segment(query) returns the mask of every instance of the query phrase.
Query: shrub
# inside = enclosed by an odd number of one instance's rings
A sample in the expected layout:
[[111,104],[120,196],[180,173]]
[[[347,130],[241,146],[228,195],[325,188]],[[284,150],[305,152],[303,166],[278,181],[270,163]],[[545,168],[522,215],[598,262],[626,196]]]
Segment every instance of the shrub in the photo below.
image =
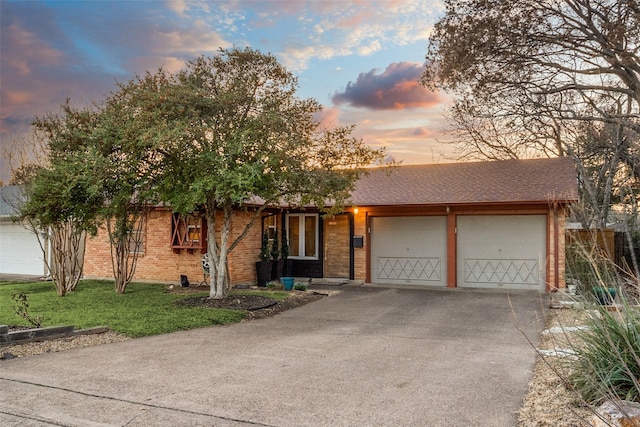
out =
[[281,290],[283,289],[283,285],[278,281],[269,281],[266,285],[267,288],[271,290]]
[[[568,343],[575,356],[567,360],[567,380],[587,403],[598,404],[607,399],[620,399],[640,402],[640,310],[630,302],[634,300],[627,292],[637,280],[628,272],[621,271],[601,250],[593,249],[596,245],[574,244],[567,248],[567,276],[580,284],[585,305],[588,309],[586,319],[587,328],[577,333],[577,339],[571,339]],[[598,303],[597,292],[606,292],[607,288],[617,292],[604,295],[608,297],[617,295],[618,304],[616,311],[610,311],[608,307]]]
[[595,310],[596,315],[589,316],[587,323],[588,329],[579,333],[580,342],[575,342],[574,349],[576,357],[568,362],[572,373],[569,377],[569,381],[587,402],[596,404],[608,398],[615,398],[640,402],[640,314],[637,308],[624,304],[624,308],[621,312],[608,311],[605,307],[600,307]]
[[307,290],[307,286],[305,284],[299,283],[295,283],[293,289],[296,290],[301,291],[305,291]]

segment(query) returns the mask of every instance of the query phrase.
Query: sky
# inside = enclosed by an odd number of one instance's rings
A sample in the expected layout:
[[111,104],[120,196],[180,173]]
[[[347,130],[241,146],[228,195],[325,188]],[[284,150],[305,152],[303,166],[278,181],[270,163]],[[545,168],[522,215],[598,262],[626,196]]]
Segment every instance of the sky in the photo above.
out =
[[[119,83],[125,83],[148,71],[153,72],[162,67],[169,71],[178,71],[190,60],[200,55],[215,55],[219,48],[250,47],[273,55],[299,79],[298,97],[315,99],[323,105],[323,124],[356,125],[355,135],[373,147],[386,147],[387,155],[404,164],[421,164],[450,161],[452,147],[445,143],[443,112],[450,101],[444,93],[432,93],[420,85],[430,30],[445,11],[440,0],[229,0],[190,1],[186,0],[78,0],[74,1],[0,0],[0,136],[3,151],[30,138],[30,124],[35,117],[58,111],[67,98],[76,106],[87,106],[101,99]],[[6,183],[12,174],[5,155],[0,160],[0,178]]]

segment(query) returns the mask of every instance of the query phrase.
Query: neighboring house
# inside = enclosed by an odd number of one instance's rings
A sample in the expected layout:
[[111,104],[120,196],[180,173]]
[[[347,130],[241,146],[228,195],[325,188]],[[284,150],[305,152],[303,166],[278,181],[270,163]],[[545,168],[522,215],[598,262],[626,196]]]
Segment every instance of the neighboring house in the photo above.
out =
[[[573,160],[566,158],[556,158],[393,167],[389,169],[375,169],[359,180],[352,195],[351,204],[342,214],[327,218],[310,208],[302,210],[284,206],[264,213],[261,227],[258,223],[230,256],[229,267],[232,284],[255,282],[255,266],[260,250],[261,235],[264,231],[287,232],[294,277],[339,278],[365,282],[440,287],[475,287],[550,290],[564,286],[565,219],[568,205],[577,200],[577,180]],[[148,223],[135,280],[178,281],[179,275],[186,274],[193,283],[202,279],[201,259],[205,246],[206,224],[199,218],[178,216],[164,207],[153,211]],[[111,277],[108,244],[103,236],[87,242],[85,275],[91,277]],[[248,219],[247,213],[240,215],[232,226],[238,234]]]
[[34,275],[41,276],[47,275],[48,271],[45,265],[43,251],[35,234],[23,224],[13,221],[24,198],[21,188],[17,186],[5,186],[0,188],[0,274]]

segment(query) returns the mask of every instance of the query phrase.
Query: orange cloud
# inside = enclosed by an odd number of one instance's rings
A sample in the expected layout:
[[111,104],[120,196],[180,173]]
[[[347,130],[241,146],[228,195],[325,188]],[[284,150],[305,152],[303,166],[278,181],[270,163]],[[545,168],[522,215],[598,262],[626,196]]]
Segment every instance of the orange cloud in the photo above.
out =
[[20,104],[32,101],[36,98],[36,94],[25,91],[12,91],[10,90],[3,93],[6,102],[10,104]]

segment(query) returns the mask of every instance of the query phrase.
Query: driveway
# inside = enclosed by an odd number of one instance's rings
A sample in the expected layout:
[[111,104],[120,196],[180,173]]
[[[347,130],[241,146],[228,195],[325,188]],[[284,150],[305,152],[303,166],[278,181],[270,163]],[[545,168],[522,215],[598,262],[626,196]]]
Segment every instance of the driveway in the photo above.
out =
[[507,291],[401,289],[380,287],[340,287],[341,293],[267,319],[150,337],[113,344],[0,362],[0,425],[126,426],[170,425],[203,426],[515,426],[518,412],[535,362],[535,353],[518,328],[535,340],[543,326],[541,312],[545,296],[535,292]]

